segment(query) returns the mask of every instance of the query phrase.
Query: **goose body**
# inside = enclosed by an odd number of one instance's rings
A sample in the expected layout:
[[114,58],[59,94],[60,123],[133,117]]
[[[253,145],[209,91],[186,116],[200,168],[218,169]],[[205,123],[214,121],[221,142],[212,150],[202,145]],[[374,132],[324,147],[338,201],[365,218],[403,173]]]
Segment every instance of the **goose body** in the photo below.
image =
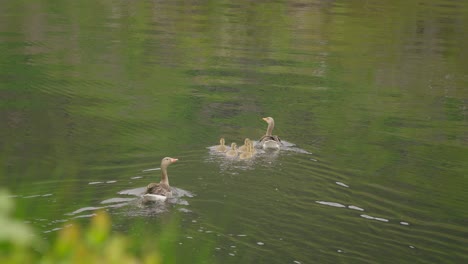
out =
[[174,162],[178,161],[178,159],[168,157],[164,157],[161,162],[161,181],[158,183],[150,183],[147,187],[143,197],[145,200],[149,200],[154,201],[159,200],[163,201],[172,196],[172,192],[169,183],[167,171],[167,167]]
[[281,139],[277,136],[263,136],[259,141],[258,145],[259,144],[263,149],[280,149],[282,144],[281,141]]
[[154,194],[145,194],[141,197],[143,197],[144,201],[165,201],[167,198],[167,196],[160,195]]
[[267,130],[265,135],[261,137],[257,145],[258,146],[264,149],[280,149],[282,145],[281,139],[276,135],[272,135],[272,133],[274,126],[274,119],[271,117],[266,117],[262,119],[268,124]]

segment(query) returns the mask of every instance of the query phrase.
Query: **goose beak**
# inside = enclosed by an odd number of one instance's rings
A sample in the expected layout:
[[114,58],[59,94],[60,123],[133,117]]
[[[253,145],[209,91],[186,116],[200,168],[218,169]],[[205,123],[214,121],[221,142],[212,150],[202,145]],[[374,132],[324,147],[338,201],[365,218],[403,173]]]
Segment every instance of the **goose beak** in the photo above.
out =
[[268,122],[268,120],[265,116],[264,118],[261,118],[266,122]]
[[172,158],[170,159],[171,163],[173,163],[179,160],[176,158]]

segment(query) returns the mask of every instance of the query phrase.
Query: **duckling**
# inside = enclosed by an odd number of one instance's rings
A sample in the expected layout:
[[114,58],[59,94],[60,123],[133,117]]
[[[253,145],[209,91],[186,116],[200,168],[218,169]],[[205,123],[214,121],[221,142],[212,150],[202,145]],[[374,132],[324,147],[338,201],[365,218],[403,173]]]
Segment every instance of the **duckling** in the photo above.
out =
[[237,146],[237,144],[233,142],[231,145],[231,149],[230,150],[226,152],[226,156],[231,157],[237,157],[238,153]]
[[225,145],[225,140],[222,136],[222,138],[220,138],[220,145],[216,146],[216,151],[221,152],[225,152],[227,151],[227,147]]
[[245,144],[238,148],[239,153],[240,152],[247,152],[248,150],[249,141],[250,142],[252,141],[248,138],[245,138],[244,143]]
[[239,155],[239,158],[242,159],[248,159],[253,157],[254,153],[253,143],[252,142],[248,142],[247,149],[248,150],[244,152]]

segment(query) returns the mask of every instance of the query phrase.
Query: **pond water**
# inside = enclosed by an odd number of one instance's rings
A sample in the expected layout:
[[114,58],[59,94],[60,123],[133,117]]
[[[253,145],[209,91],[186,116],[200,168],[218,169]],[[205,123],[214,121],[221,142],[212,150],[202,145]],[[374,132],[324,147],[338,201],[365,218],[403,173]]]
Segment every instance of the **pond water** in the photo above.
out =
[[[114,230],[142,239],[158,239],[165,229],[176,230],[171,239],[172,261],[183,263],[459,263],[468,258],[468,87],[468,2],[435,0],[399,2],[391,1],[274,1],[270,2],[228,1],[63,1],[6,1],[0,12],[0,184],[11,192],[17,205],[16,215],[32,225],[47,239],[71,221],[87,223],[96,208],[105,208],[112,216]],[[246,137],[258,140],[266,131],[265,116],[275,117],[275,133],[288,143],[284,150],[260,153],[247,160],[228,159],[210,149],[223,137],[240,145]],[[148,183],[158,181],[160,160],[167,156],[178,158],[178,162],[169,167],[170,181],[176,196],[163,204],[143,205],[138,202],[140,193]]]

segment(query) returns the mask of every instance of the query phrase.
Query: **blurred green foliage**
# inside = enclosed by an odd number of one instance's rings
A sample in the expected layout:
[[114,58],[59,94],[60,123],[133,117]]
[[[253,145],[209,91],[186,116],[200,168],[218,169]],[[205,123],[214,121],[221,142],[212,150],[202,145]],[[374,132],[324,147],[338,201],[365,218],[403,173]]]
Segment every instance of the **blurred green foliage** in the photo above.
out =
[[56,238],[51,245],[45,245],[29,225],[13,218],[11,214],[14,204],[7,191],[0,189],[0,263],[120,263],[161,263],[162,259],[158,245],[151,245],[143,243],[142,249],[136,250],[136,243],[140,243],[124,235],[111,233],[111,220],[108,214],[104,211],[98,211],[92,219],[90,225],[84,229],[74,223],[65,225],[58,233]]

